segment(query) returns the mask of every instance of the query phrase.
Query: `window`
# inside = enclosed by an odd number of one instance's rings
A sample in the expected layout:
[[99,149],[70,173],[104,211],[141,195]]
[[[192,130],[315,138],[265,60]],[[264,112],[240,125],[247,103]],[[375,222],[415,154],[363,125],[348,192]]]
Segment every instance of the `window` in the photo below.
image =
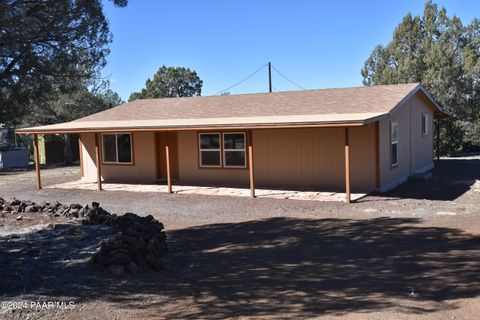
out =
[[246,167],[246,160],[245,137],[245,133],[223,133],[223,151],[224,160],[223,158],[224,167],[238,167],[242,168]]
[[422,135],[424,136],[429,134],[429,124],[430,126],[429,115],[427,114],[422,114]]
[[199,147],[200,167],[221,167],[221,158],[220,137],[220,133],[199,133]]
[[391,122],[391,136],[390,134],[391,140],[391,165],[394,166],[398,165],[398,148],[399,130],[399,126],[398,122]]
[[246,134],[243,132],[226,132],[222,133],[199,133],[199,167],[232,168],[247,168],[246,151]]
[[129,164],[132,164],[132,141],[130,133],[116,133],[114,134],[102,134],[102,138],[103,162],[106,163]]

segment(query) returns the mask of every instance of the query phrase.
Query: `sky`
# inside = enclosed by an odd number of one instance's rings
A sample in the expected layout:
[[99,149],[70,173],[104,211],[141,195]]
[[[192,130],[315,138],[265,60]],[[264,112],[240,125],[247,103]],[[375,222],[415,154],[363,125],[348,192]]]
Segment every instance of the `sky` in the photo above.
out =
[[[301,87],[307,89],[358,86],[362,86],[361,68],[375,45],[388,43],[394,29],[407,13],[419,14],[423,12],[424,1],[403,0],[399,1],[293,0],[130,0],[126,8],[114,7],[110,1],[104,0],[105,13],[113,36],[106,67],[102,71],[103,76],[109,78],[112,90],[117,92],[126,101],[132,92],[141,90],[145,83],[161,66],[188,67],[196,71],[203,82],[202,95],[212,95],[240,81],[270,61],[275,68]],[[446,0],[434,2],[446,7],[448,15],[456,14],[464,24],[469,23],[476,15],[480,18],[480,0]],[[268,70],[264,68],[248,80],[228,91],[232,94],[268,91]],[[272,78],[274,91],[300,90],[273,70]]]

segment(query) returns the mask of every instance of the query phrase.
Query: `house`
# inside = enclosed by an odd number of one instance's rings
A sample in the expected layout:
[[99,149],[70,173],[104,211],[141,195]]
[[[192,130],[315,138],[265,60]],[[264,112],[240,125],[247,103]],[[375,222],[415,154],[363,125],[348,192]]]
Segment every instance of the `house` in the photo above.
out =
[[[97,181],[100,190],[103,181],[131,183],[157,183],[165,181],[171,193],[174,182],[182,185],[249,186],[254,197],[256,187],[330,191],[345,191],[350,203],[350,192],[387,191],[406,181],[412,175],[428,172],[434,165],[434,118],[446,115],[420,83],[251,94],[138,100],[70,122],[16,130],[20,134],[33,134],[36,142],[38,134],[79,133],[79,138],[82,178]],[[41,187],[39,170],[37,172],[37,187]]]

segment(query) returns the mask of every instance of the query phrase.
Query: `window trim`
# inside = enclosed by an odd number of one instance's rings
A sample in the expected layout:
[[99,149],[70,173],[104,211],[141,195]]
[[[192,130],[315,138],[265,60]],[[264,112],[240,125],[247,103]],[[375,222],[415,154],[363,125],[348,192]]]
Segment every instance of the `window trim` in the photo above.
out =
[[[240,168],[242,169],[247,168],[247,137],[245,132],[223,132],[222,135],[222,144],[221,146],[223,150],[222,155],[223,156],[222,163],[224,168]],[[225,149],[225,138],[224,140],[225,135],[229,135],[230,134],[242,134],[243,136],[244,141],[244,145],[243,149]],[[226,155],[225,157],[226,152],[233,152],[231,151],[236,152],[234,151],[240,152],[244,152],[245,156],[244,161],[244,165],[239,166],[237,165],[227,165],[226,162]]]
[[[390,164],[391,168],[398,167],[399,163],[399,147],[398,149],[399,141],[399,122],[397,121],[390,121]],[[398,126],[397,127],[397,140],[394,144],[393,140],[393,136],[392,133],[394,125]],[[397,162],[393,163],[393,145],[395,144],[397,149],[396,157],[396,161]]]
[[[430,115],[427,113],[422,113],[422,118],[421,128],[422,136],[428,136],[430,133]],[[424,130],[425,128],[425,132]]]
[[[111,133],[101,133],[101,138],[102,160],[102,164],[107,165],[134,165],[134,151],[133,134],[130,132],[115,132]],[[117,136],[122,134],[126,134],[130,135],[130,143],[131,161],[129,162],[118,162],[118,141]],[[116,160],[115,162],[111,161],[105,161],[104,135],[115,135]]]
[[[222,168],[222,136],[221,132],[199,132],[198,135],[198,143],[199,167],[202,168]],[[219,149],[202,149],[201,146],[201,137],[202,135],[206,135],[209,134],[217,134],[219,138]],[[202,152],[218,152],[219,154],[220,162],[219,160],[219,165],[206,165],[202,164]]]

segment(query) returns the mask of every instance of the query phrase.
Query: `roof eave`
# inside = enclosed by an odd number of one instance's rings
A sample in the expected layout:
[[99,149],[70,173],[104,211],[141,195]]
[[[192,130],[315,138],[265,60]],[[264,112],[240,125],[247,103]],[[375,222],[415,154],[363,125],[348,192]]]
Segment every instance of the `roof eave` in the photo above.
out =
[[370,118],[365,120],[349,121],[312,122],[292,123],[270,123],[232,124],[209,125],[201,126],[160,126],[126,127],[115,127],[93,128],[88,127],[67,129],[35,129],[35,127],[31,128],[17,129],[16,134],[45,134],[92,133],[96,132],[100,133],[115,132],[133,132],[156,131],[183,131],[206,130],[216,130],[261,129],[273,129],[296,128],[334,127],[359,126],[365,125],[376,120],[372,120],[386,115],[381,115],[381,116]]
[[391,109],[389,113],[391,114],[397,110],[401,105],[407,101],[414,95],[419,91],[420,91],[431,101],[434,106],[436,110],[434,113],[436,117],[449,117],[453,115],[446,111],[433,99],[433,98],[423,86],[420,82],[414,88]]

